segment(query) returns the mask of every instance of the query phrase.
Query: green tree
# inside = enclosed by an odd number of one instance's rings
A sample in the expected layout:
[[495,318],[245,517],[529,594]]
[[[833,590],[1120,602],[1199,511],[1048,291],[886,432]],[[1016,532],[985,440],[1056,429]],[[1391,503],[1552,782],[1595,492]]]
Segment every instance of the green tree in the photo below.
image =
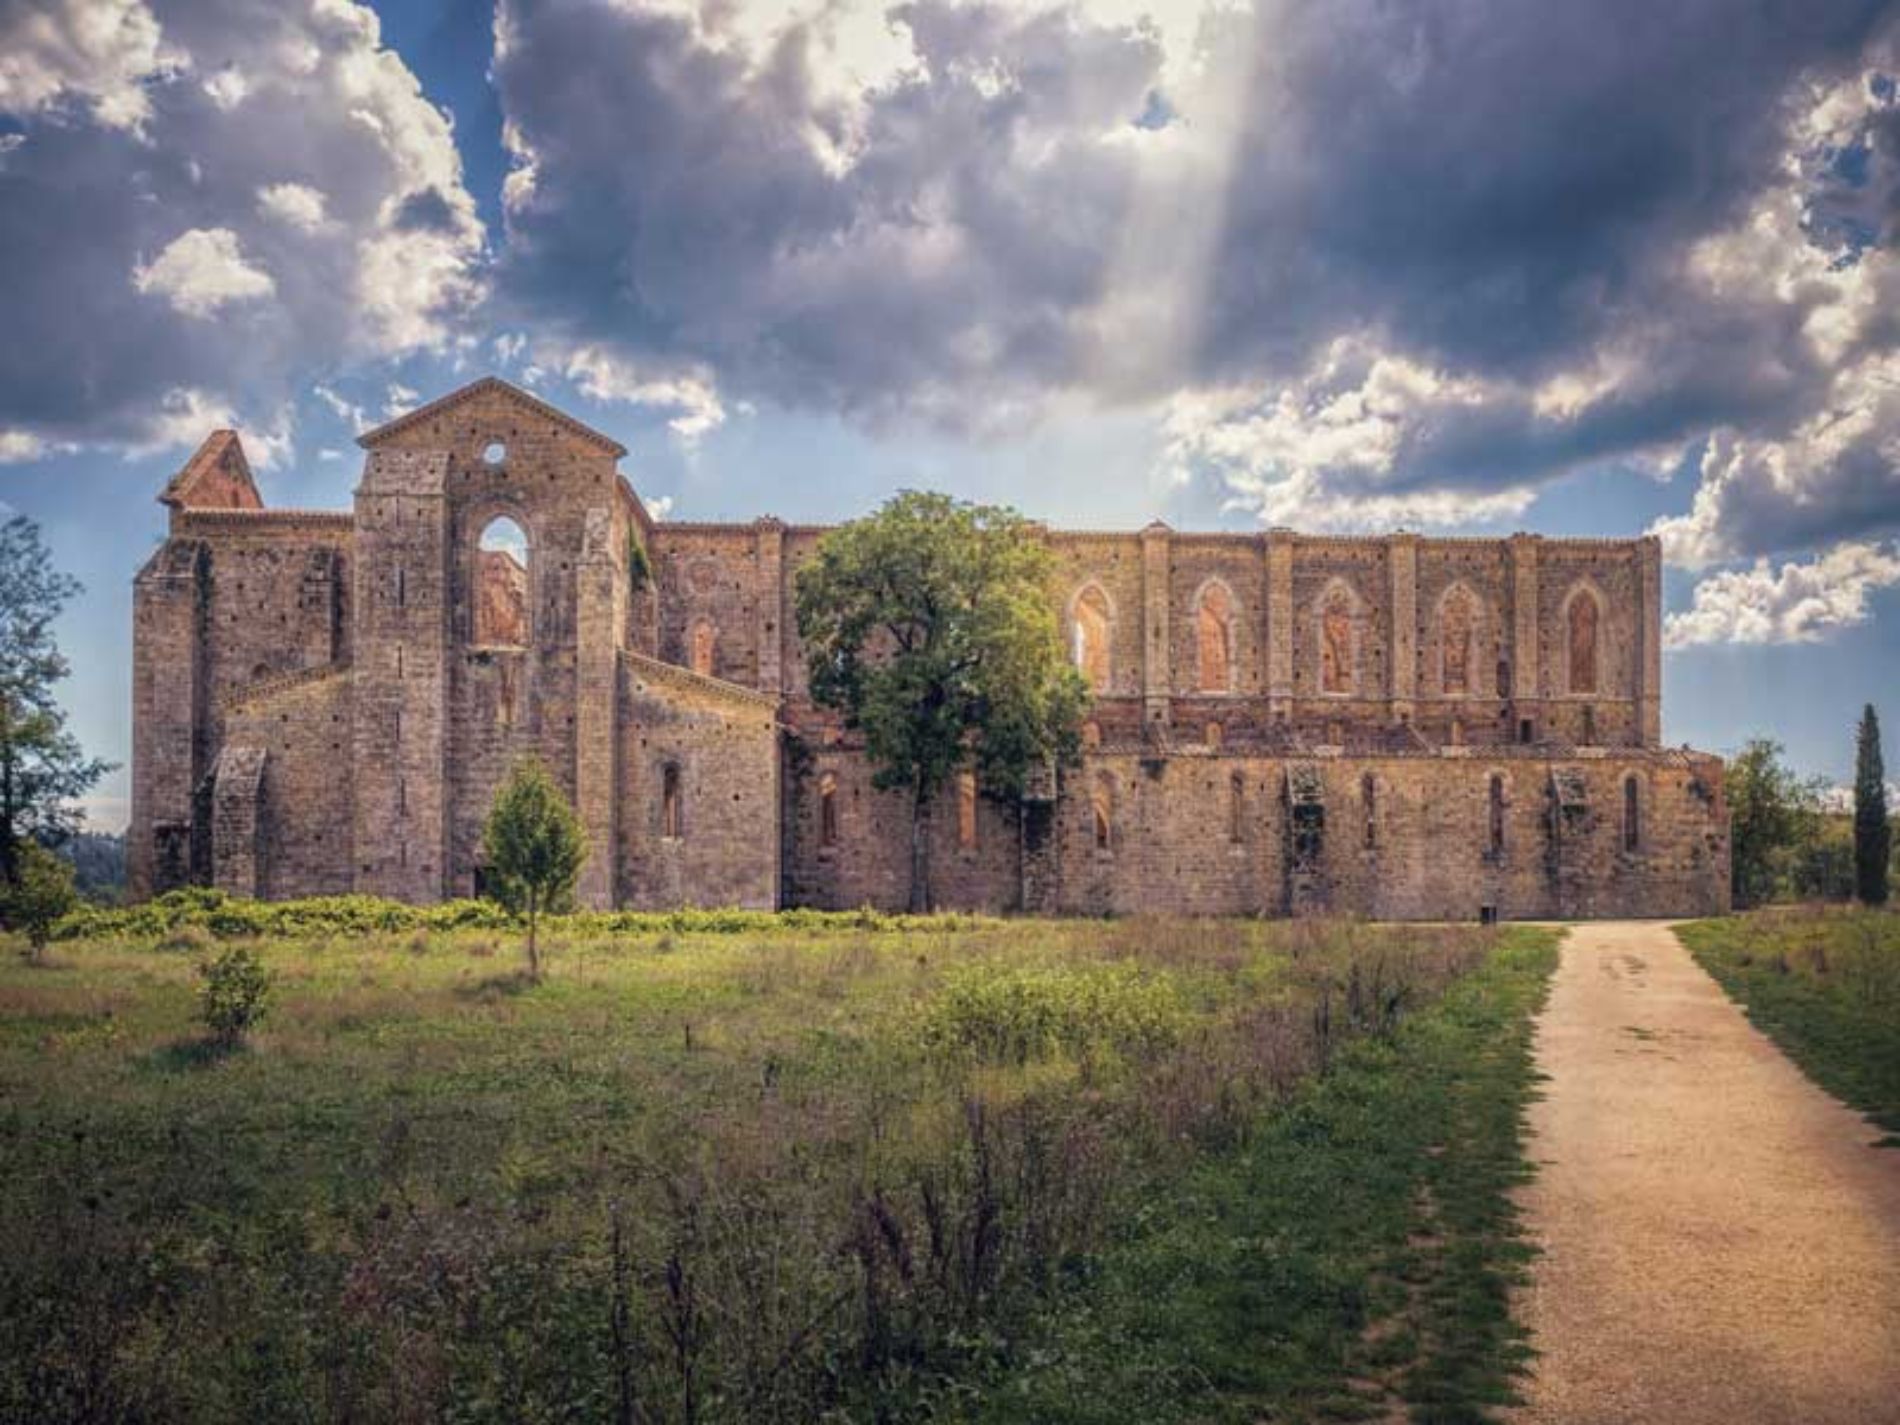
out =
[[813,700],[843,713],[847,726],[862,732],[878,788],[908,790],[912,800],[909,904],[914,911],[931,906],[929,837],[931,805],[954,773],[972,763],[985,793],[1001,799],[1020,795],[1031,768],[1049,759],[1071,761],[1077,753],[1079,722],[1089,700],[1086,685],[1064,657],[1052,596],[1053,558],[1034,527],[1012,510],[963,502],[935,493],[901,492],[872,514],[828,533],[796,577],[796,615],[807,651]]
[[8,925],[26,936],[32,959],[40,959],[55,924],[78,904],[73,868],[64,859],[33,841],[25,841],[16,848],[16,870],[13,882],[0,896],[0,914]]
[[1731,816],[1732,892],[1737,907],[1756,906],[1770,901],[1789,880],[1800,849],[1817,837],[1820,817],[1818,786],[1799,777],[1782,760],[1783,747],[1771,738],[1752,739],[1728,764],[1725,775],[1725,792]]
[[22,846],[30,839],[56,846],[78,826],[82,816],[72,802],[109,770],[111,764],[85,757],[76,739],[65,729],[65,715],[54,697],[54,687],[70,670],[54,639],[53,626],[65,603],[81,589],[76,581],[54,569],[36,523],[16,515],[0,525],[0,885],[12,885],[18,875]]
[[530,759],[519,763],[497,796],[484,830],[483,844],[495,897],[514,914],[526,916],[530,980],[539,982],[538,919],[545,912],[560,909],[568,900],[586,853],[582,827],[563,793],[541,762]]
[[1889,894],[1889,866],[1893,831],[1889,818],[1879,724],[1874,706],[1867,704],[1858,729],[1854,809],[1855,893],[1867,905],[1885,905]]

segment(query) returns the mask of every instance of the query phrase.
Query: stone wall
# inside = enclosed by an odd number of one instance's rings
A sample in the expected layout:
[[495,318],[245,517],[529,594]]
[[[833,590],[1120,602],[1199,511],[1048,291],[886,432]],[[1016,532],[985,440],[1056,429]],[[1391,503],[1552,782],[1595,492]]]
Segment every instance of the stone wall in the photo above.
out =
[[[767,518],[739,525],[655,523],[615,467],[621,447],[522,391],[484,380],[372,432],[352,513],[264,511],[234,433],[216,433],[166,489],[172,535],[135,582],[132,882],[136,894],[211,879],[273,897],[360,889],[420,901],[475,891],[482,829],[499,785],[523,758],[540,758],[576,805],[591,851],[577,893],[584,904],[904,905],[909,879],[910,798],[876,789],[860,745],[833,713],[812,706],[794,615],[795,575],[826,531]],[[1181,534],[1157,523],[1132,533],[1048,531],[1061,636],[1102,679],[1084,730],[1085,760],[1014,803],[958,781],[941,795],[929,823],[937,901],[973,909],[1280,914],[1333,910],[1396,917],[1706,913],[1727,902],[1727,825],[1715,760],[1660,749],[1660,553],[1655,541]],[[527,535],[525,565],[482,553],[482,531],[505,515]],[[1634,780],[1638,822],[1625,828],[1626,784]]]

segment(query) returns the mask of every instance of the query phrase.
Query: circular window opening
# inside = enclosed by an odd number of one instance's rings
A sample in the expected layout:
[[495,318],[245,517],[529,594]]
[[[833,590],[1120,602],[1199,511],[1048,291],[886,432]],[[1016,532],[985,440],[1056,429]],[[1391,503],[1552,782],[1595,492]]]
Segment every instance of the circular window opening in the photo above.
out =
[[490,443],[483,449],[482,458],[488,466],[497,466],[503,463],[506,457],[506,446],[498,440]]

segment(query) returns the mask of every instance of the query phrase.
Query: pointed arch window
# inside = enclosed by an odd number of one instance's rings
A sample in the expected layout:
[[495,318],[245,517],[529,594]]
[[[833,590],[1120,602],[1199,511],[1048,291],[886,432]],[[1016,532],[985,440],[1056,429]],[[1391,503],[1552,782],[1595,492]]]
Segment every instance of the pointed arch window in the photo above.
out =
[[1095,849],[1100,852],[1112,851],[1114,818],[1114,790],[1112,781],[1105,776],[1098,780],[1092,792],[1091,803],[1093,842]]
[[1600,610],[1594,593],[1587,589],[1580,589],[1570,600],[1567,618],[1568,690],[1573,693],[1592,694],[1598,692]]
[[819,841],[821,848],[830,849],[839,843],[839,822],[836,775],[828,770],[819,778]]
[[1214,581],[1201,592],[1196,612],[1196,638],[1198,658],[1198,691],[1205,693],[1227,693],[1233,689],[1233,597],[1224,584]]
[[1448,696],[1466,696],[1473,692],[1477,613],[1476,600],[1468,589],[1459,584],[1448,593],[1442,605],[1440,619],[1440,673],[1441,691]]
[[1103,692],[1108,690],[1112,673],[1110,647],[1111,613],[1107,598],[1098,584],[1089,584],[1076,596],[1073,613],[1073,657],[1077,668],[1094,691]]
[[716,627],[710,620],[702,619],[695,622],[691,629],[689,641],[689,666],[691,671],[702,676],[710,677],[714,675],[717,635]]
[[977,843],[978,821],[977,782],[974,772],[966,769],[957,775],[958,846],[963,850],[975,849]]
[[529,630],[529,548],[526,535],[516,520],[503,516],[490,520],[480,534],[475,559],[473,601],[473,642],[480,647],[526,647]]
[[1506,805],[1504,780],[1501,774],[1494,773],[1490,776],[1488,784],[1488,850],[1494,856],[1502,855],[1505,848],[1506,826]]
[[1229,791],[1229,841],[1235,845],[1241,844],[1245,837],[1245,784],[1243,774],[1236,772],[1230,776]]
[[1362,778],[1361,787],[1364,822],[1364,846],[1366,850],[1376,850],[1378,845],[1377,798],[1377,781],[1372,773],[1366,773]]
[[660,834],[664,839],[675,840],[683,838],[684,828],[682,781],[679,765],[669,762],[662,770],[662,779],[660,821]]
[[1353,693],[1355,680],[1354,607],[1352,595],[1342,586],[1336,586],[1323,597],[1317,618],[1321,691],[1326,694],[1347,695]]
[[1632,854],[1639,850],[1641,845],[1641,793],[1637,777],[1630,775],[1624,780],[1623,831],[1623,850]]

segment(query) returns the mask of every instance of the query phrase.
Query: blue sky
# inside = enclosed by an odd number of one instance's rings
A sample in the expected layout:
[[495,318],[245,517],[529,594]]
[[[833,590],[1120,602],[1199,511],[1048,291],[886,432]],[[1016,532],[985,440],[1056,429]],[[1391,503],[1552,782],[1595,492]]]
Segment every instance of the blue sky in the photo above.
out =
[[[357,431],[487,370],[531,386],[628,445],[623,470],[651,503],[677,517],[839,519],[909,485],[1007,502],[1058,524],[1191,527],[1660,534],[1667,561],[1666,739],[1720,750],[1773,734],[1805,771],[1845,778],[1858,708],[1900,689],[1900,125],[1897,5],[1856,1],[1557,5],[1485,0],[1419,10],[1359,0],[1195,3],[803,0],[417,0],[0,0],[0,311],[0,503],[35,518],[86,591],[62,622],[76,730],[100,754],[127,757],[131,576],[164,531],[155,493],[209,428],[238,423],[271,505],[343,507],[358,472]],[[101,791],[99,822],[123,818],[124,770]]]

